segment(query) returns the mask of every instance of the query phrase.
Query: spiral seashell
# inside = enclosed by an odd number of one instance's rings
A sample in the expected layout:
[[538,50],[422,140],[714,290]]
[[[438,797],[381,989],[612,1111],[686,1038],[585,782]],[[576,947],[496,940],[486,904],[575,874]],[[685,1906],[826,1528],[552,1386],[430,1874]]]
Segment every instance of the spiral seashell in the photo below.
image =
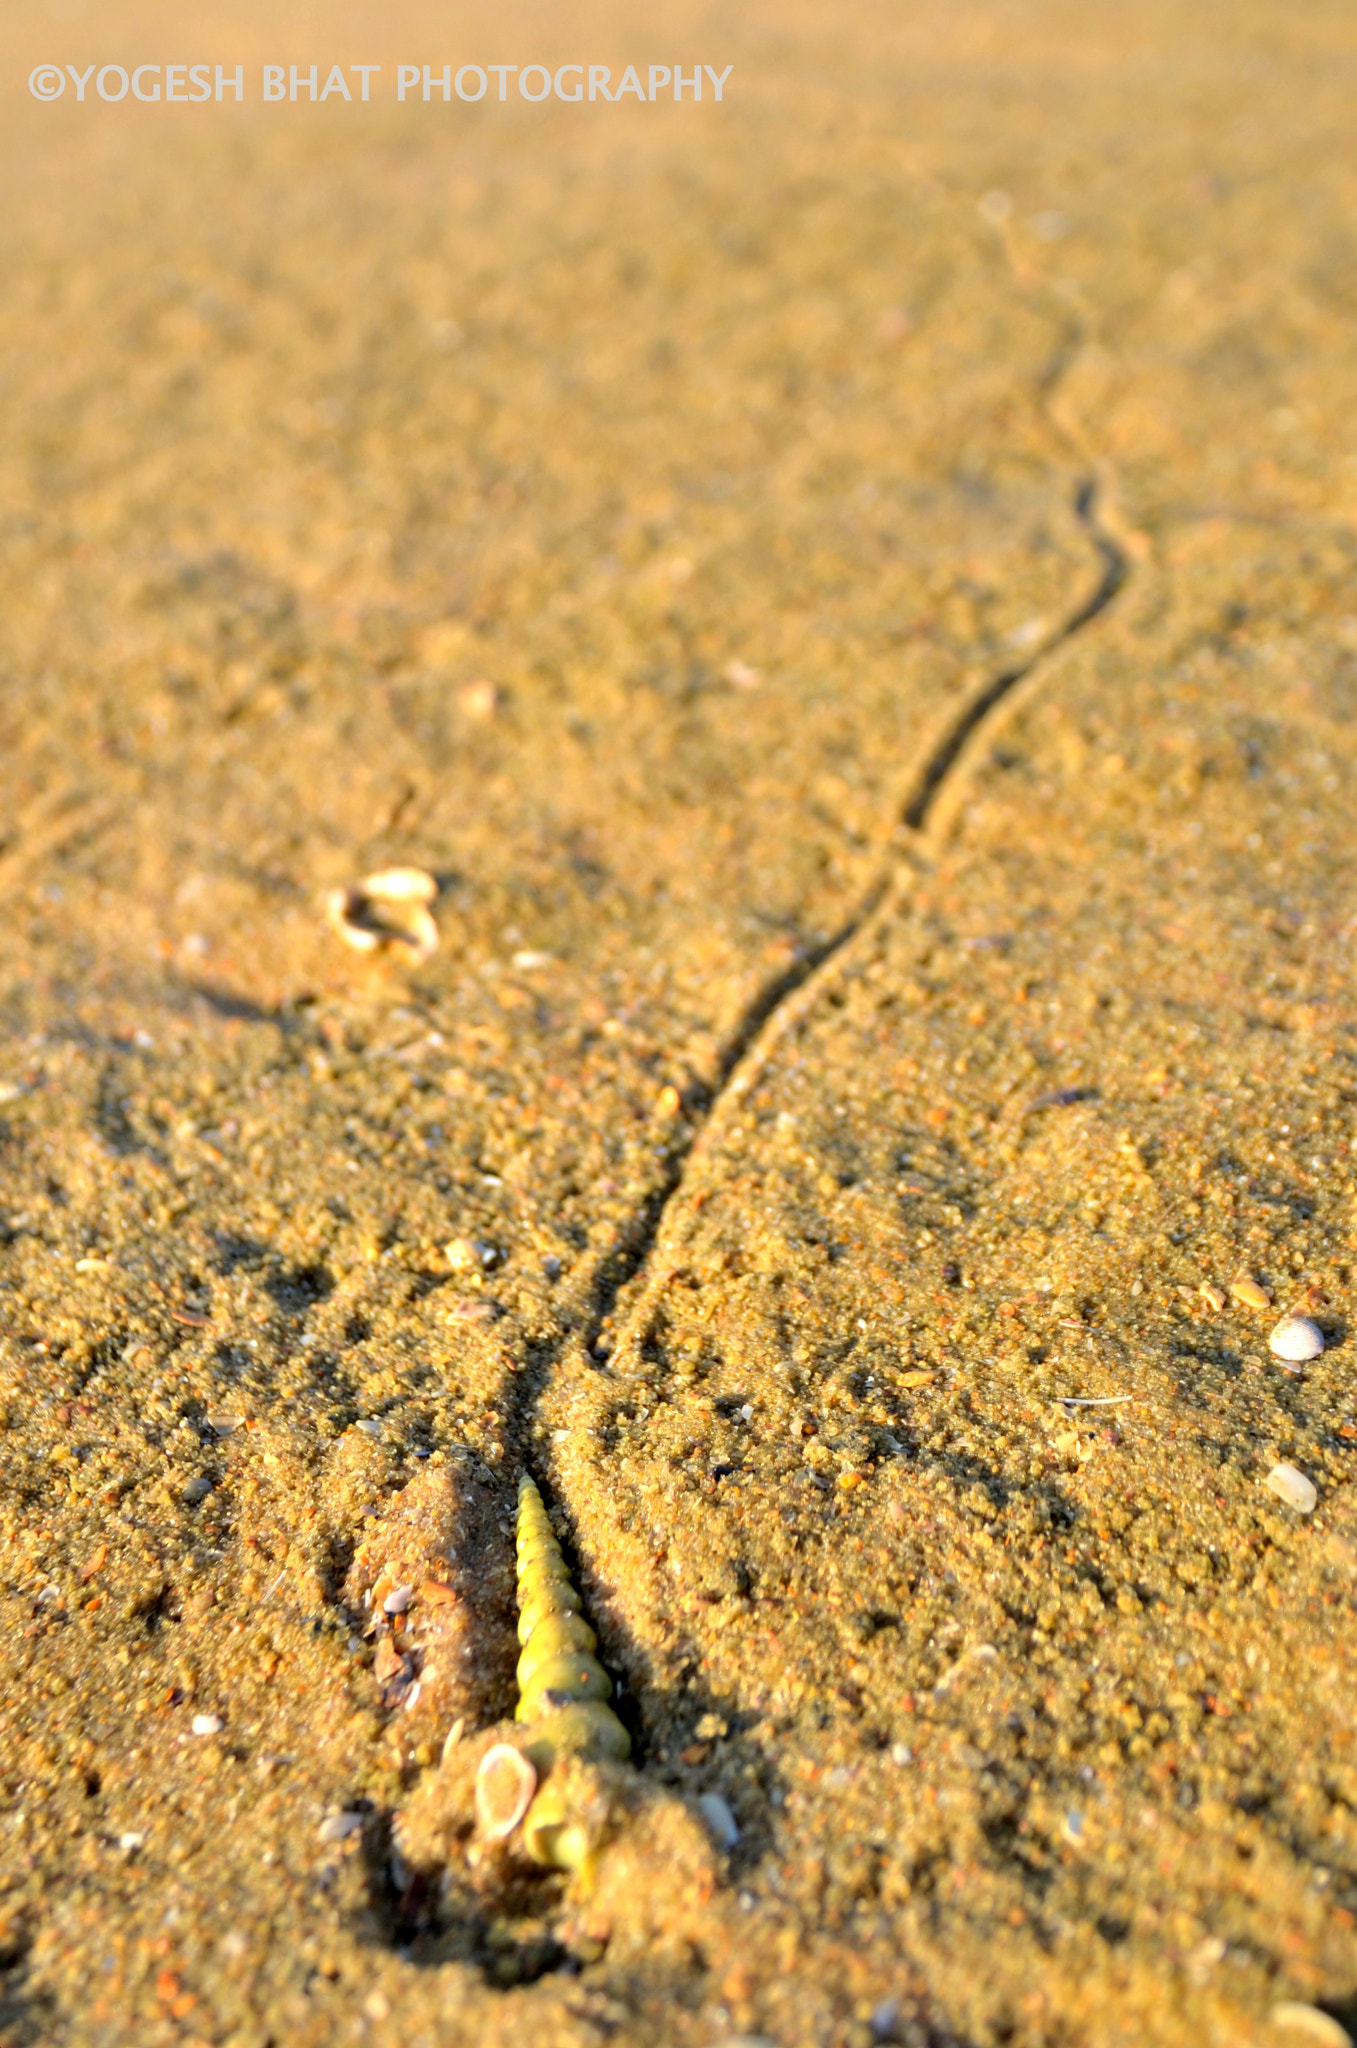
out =
[[[516,1536],[519,1606],[518,1719],[527,1726],[524,1754],[538,1774],[539,1785],[522,1825],[527,1854],[543,1865],[579,1871],[585,1868],[596,1845],[586,1817],[571,1812],[567,1777],[560,1773],[572,1760],[587,1764],[626,1762],[631,1740],[611,1707],[613,1684],[594,1653],[597,1639],[583,1613],[536,1483],[526,1475],[520,1481]],[[555,1768],[555,1782],[544,1782]]]

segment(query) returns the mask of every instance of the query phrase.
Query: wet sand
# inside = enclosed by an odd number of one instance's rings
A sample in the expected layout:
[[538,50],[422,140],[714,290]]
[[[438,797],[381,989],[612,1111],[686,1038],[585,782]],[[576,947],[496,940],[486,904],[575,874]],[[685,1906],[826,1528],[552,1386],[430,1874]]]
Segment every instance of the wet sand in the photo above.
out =
[[[749,81],[722,109],[289,110],[166,126],[28,100],[27,70],[85,33],[43,17],[8,28],[0,757],[0,1584],[0,2041],[80,2043],[485,2042],[1338,2043],[1357,2026],[1357,1785],[1351,1751],[1357,1428],[1351,1361],[1353,535],[1351,25],[1340,11],[1130,9],[1107,25],[1047,6],[862,15],[850,35],[794,12],[673,25]],[[514,1708],[513,1501],[526,1468],[548,1499],[634,1744],[591,1890],[476,1842],[475,1763]],[[326,892],[399,864],[437,878],[435,953],[352,952],[325,922]],[[602,58],[646,56],[654,32],[600,13],[577,25]],[[1323,1330],[1324,1353],[1293,1371],[1267,1340],[1292,1307]],[[442,33],[412,11],[362,44],[391,62]],[[203,47],[270,55],[261,18],[220,15]],[[466,28],[568,59],[529,14]],[[1267,1484],[1284,1463],[1315,1487],[1303,1514]],[[299,16],[296,55],[323,54],[338,30]],[[174,56],[152,11],[125,35]]]

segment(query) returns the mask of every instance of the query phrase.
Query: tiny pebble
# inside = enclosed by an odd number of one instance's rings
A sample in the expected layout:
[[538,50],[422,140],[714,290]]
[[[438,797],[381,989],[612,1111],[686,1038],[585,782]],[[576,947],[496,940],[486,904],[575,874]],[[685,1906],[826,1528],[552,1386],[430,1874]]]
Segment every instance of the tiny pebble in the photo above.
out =
[[345,1840],[362,1830],[365,1818],[364,1814],[354,1811],[338,1811],[327,1816],[318,1828],[318,1839],[323,1844],[334,1844]]
[[762,681],[762,670],[737,658],[731,660],[722,671],[723,679],[736,688],[747,690],[757,689]]
[[1290,1316],[1283,1319],[1273,1331],[1269,1340],[1270,1349],[1278,1358],[1295,1362],[1305,1362],[1319,1356],[1325,1348],[1322,1332],[1312,1320],[1298,1316]]
[[451,1268],[456,1271],[479,1271],[494,1262],[496,1254],[494,1248],[468,1238],[454,1238],[444,1246],[444,1254]]
[[1268,1308],[1271,1304],[1271,1296],[1254,1277],[1242,1272],[1230,1285],[1230,1293],[1236,1301],[1247,1307],[1260,1310]]
[[479,679],[463,685],[457,694],[457,703],[463,715],[472,721],[483,722],[494,718],[500,707],[500,694],[495,684],[488,679]]
[[191,1726],[193,1735],[199,1737],[215,1736],[220,1733],[224,1725],[222,1719],[216,1715],[203,1713],[194,1716]]
[[1077,1810],[1070,1810],[1064,1817],[1061,1826],[1061,1837],[1070,1846],[1078,1846],[1083,1842],[1084,1828],[1083,1814]]
[[1225,1291],[1214,1283],[1206,1282],[1201,1285],[1199,1292],[1201,1296],[1212,1309],[1218,1312],[1224,1309],[1227,1304],[1227,1297]]
[[419,1589],[419,1596],[422,1602],[432,1606],[460,1605],[460,1597],[455,1588],[443,1581],[429,1579],[423,1582]]
[[383,1602],[383,1611],[389,1615],[401,1615],[408,1611],[414,1597],[414,1587],[410,1584],[404,1584],[396,1588],[386,1596]]
[[1284,1503],[1307,1515],[1314,1511],[1317,1501],[1317,1492],[1313,1483],[1293,1465],[1283,1462],[1273,1467],[1267,1475],[1265,1485]]
[[209,1477],[200,1475],[189,1481],[183,1489],[182,1497],[186,1504],[193,1505],[202,1501],[212,1491],[213,1483]]
[[1270,2016],[1274,2026],[1285,2028],[1295,2034],[1302,2034],[1311,2042],[1320,2044],[1320,2048],[1353,2048],[1352,2036],[1344,2026],[1330,2015],[1313,2006],[1297,2001],[1283,2001],[1273,2006]]
[[449,1311],[450,1317],[456,1321],[473,1324],[485,1324],[495,1321],[501,1313],[499,1304],[495,1301],[482,1299],[468,1299],[456,1303]]
[[126,1853],[131,1854],[143,1847],[146,1839],[145,1833],[140,1832],[125,1832],[119,1836],[119,1847]]
[[374,1418],[366,1418],[356,1422],[354,1426],[357,1430],[371,1437],[380,1437],[382,1430],[382,1425],[380,1421]]
[[699,1796],[698,1806],[718,1845],[724,1849],[731,1849],[740,1840],[740,1831],[732,1810],[727,1801],[719,1793],[709,1792]]

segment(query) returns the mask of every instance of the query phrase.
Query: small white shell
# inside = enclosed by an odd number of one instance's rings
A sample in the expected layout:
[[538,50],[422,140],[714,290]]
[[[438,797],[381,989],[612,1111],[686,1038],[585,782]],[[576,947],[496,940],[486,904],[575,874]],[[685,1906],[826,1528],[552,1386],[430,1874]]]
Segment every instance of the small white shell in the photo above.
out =
[[392,1591],[383,1599],[383,1611],[388,1615],[402,1615],[407,1612],[413,1601],[415,1588],[410,1584],[403,1584]]
[[429,908],[439,892],[436,878],[421,869],[410,867],[378,871],[349,888],[332,890],[326,898],[325,913],[332,930],[352,949],[370,952],[382,947],[405,946],[422,958],[437,948],[438,930]]
[[362,1831],[365,1824],[365,1814],[352,1810],[342,1810],[329,1814],[322,1822],[318,1830],[318,1841],[327,1845],[338,1843]]
[[1308,1361],[1320,1355],[1325,1347],[1323,1334],[1315,1323],[1307,1318],[1298,1316],[1288,1316],[1277,1325],[1270,1336],[1269,1345],[1274,1355],[1284,1360],[1300,1363]]
[[1313,1512],[1317,1502],[1317,1491],[1311,1480],[1291,1464],[1283,1462],[1274,1466],[1266,1476],[1265,1485],[1284,1503],[1307,1515]]
[[488,1749],[478,1768],[475,1792],[476,1813],[482,1836],[491,1841],[505,1839],[519,1825],[527,1811],[537,1787],[537,1773],[532,1763],[513,1744],[499,1743]]
[[718,1846],[727,1850],[734,1847],[740,1838],[740,1830],[732,1810],[727,1801],[719,1793],[707,1792],[699,1797],[697,1804]]

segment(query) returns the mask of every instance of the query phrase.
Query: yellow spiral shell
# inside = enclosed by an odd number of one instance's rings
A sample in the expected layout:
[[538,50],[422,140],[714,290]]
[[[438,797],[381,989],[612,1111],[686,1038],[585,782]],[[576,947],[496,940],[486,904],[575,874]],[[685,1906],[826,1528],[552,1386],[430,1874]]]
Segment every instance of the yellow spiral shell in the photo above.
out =
[[610,1706],[613,1685],[594,1653],[597,1638],[584,1616],[536,1483],[525,1474],[520,1481],[516,1532],[521,1656],[516,1670],[520,1696],[515,1717],[528,1725],[525,1752],[543,1781],[557,1767],[557,1783],[542,1783],[522,1825],[528,1855],[546,1866],[580,1870],[588,1856],[587,1831],[572,1818],[561,1772],[573,1759],[583,1763],[625,1762],[630,1753],[630,1738]]

